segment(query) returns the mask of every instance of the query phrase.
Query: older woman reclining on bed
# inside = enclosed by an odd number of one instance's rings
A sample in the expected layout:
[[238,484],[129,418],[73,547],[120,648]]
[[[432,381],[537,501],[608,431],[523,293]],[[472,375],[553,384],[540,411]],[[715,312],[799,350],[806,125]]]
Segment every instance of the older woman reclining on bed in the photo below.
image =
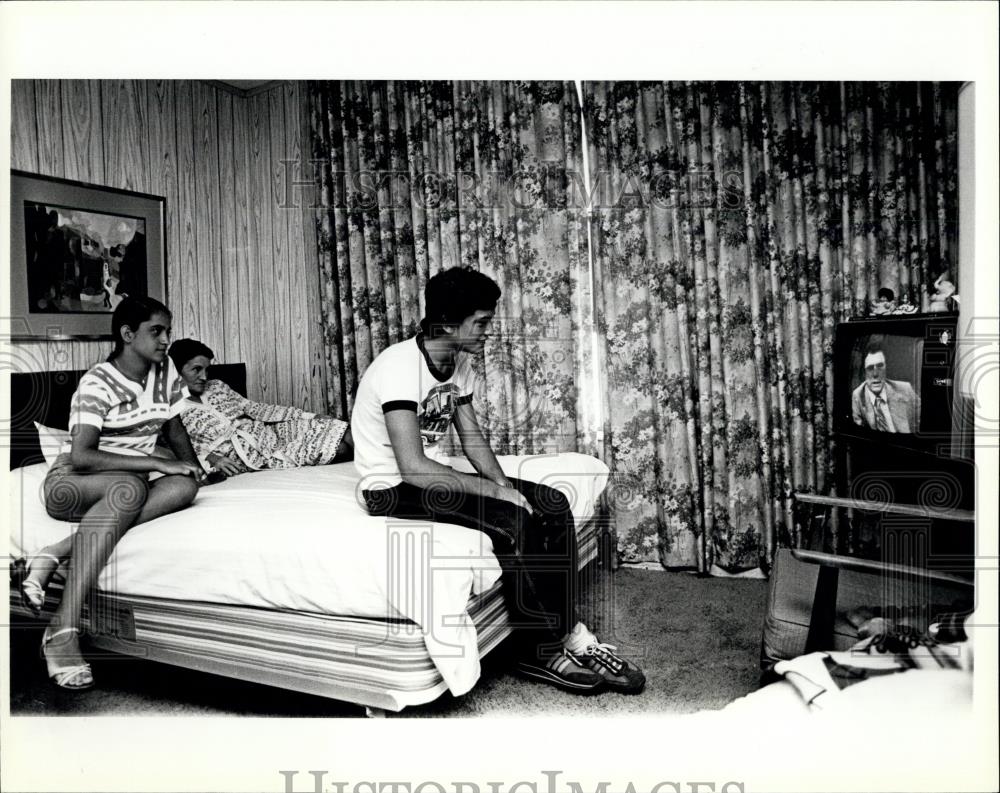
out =
[[229,476],[253,470],[288,468],[327,464],[350,459],[353,448],[348,424],[335,418],[306,412],[294,407],[259,403],[245,398],[221,381],[208,379],[207,370],[214,356],[213,351],[201,342],[193,339],[180,339],[171,345],[169,354],[189,391],[181,417],[199,459],[205,467]]

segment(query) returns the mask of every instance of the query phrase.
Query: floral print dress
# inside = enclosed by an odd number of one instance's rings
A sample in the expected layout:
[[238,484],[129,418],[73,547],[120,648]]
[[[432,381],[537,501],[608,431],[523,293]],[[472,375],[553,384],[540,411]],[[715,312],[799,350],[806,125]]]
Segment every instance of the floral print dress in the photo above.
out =
[[341,441],[348,428],[348,423],[333,418],[305,412],[295,407],[266,404],[249,400],[219,380],[209,380],[200,401],[188,397],[184,402],[183,422],[199,459],[206,468],[211,468],[206,458],[213,453],[225,456],[246,471],[266,469],[276,469],[329,464],[335,457]]

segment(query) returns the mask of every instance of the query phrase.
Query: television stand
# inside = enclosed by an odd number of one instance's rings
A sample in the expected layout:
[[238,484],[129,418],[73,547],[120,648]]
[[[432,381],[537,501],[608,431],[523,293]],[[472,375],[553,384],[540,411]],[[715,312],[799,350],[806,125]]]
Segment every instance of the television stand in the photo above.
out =
[[[939,508],[922,505],[879,501],[804,493],[795,493],[794,500],[807,508],[808,515],[805,525],[812,531],[817,519],[817,507],[821,511],[820,538],[825,537],[829,524],[829,516],[832,509],[840,508],[860,512],[861,534],[875,534],[880,541],[876,543],[882,562],[903,564],[912,567],[931,568],[969,574],[972,560],[967,554],[950,552],[954,542],[942,543],[939,535],[955,533],[964,534],[963,525],[975,523],[975,511],[958,508]],[[958,537],[958,546],[964,544]]]
[[[904,515],[949,521],[974,522],[975,514],[972,510],[958,509],[941,509],[917,505],[891,503],[833,496],[827,496],[808,493],[796,493],[795,498],[798,502],[833,507],[840,507],[889,514]],[[811,513],[810,518],[815,517]]]

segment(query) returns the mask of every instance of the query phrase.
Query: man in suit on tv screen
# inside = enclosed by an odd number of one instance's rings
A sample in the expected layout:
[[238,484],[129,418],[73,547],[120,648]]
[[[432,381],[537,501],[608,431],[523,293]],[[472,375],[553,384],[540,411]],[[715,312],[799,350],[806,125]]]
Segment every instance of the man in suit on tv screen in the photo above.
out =
[[886,359],[884,350],[878,342],[872,342],[866,347],[864,362],[865,380],[852,393],[852,412],[854,423],[877,431],[895,433],[915,433],[918,428],[920,405],[919,397],[908,381],[886,379]]

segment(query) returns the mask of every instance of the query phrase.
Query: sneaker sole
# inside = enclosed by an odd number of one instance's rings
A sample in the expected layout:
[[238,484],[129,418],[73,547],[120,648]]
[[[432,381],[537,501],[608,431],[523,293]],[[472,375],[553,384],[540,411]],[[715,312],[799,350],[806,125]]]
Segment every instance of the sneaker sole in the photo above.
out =
[[642,685],[635,687],[631,687],[626,685],[614,683],[606,680],[606,684],[609,690],[625,695],[636,695],[640,694],[644,691],[646,683],[644,681]]
[[593,685],[573,683],[560,677],[549,670],[542,668],[527,667],[519,666],[516,671],[523,676],[547,683],[571,692],[581,694],[594,694],[606,690],[607,682],[603,680]]

